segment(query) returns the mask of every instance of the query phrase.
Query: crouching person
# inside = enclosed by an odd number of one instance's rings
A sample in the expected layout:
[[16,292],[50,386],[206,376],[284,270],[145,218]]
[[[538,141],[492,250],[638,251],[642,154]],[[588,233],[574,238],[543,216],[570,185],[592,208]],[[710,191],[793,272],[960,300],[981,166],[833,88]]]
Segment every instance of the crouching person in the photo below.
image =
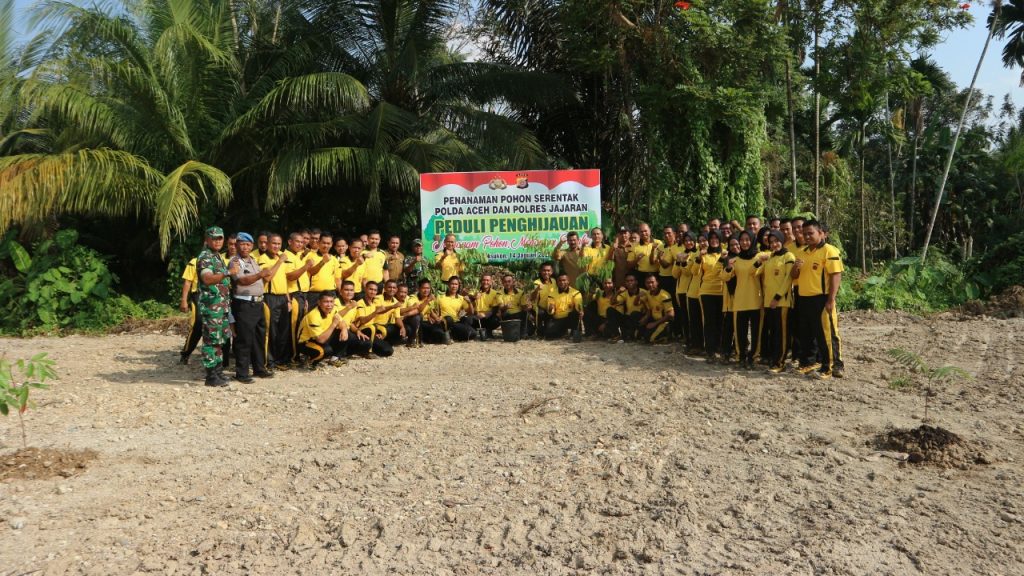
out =
[[345,354],[345,344],[348,339],[348,332],[344,319],[334,311],[335,304],[334,295],[329,292],[322,292],[318,298],[316,308],[304,316],[300,324],[298,337],[299,351],[308,360],[310,368],[314,367],[326,359],[335,359]]
[[549,319],[545,332],[545,339],[556,339],[563,338],[568,330],[579,330],[583,311],[582,296],[580,292],[569,285],[569,276],[562,272],[557,278],[556,291],[550,294],[548,301],[548,310]]

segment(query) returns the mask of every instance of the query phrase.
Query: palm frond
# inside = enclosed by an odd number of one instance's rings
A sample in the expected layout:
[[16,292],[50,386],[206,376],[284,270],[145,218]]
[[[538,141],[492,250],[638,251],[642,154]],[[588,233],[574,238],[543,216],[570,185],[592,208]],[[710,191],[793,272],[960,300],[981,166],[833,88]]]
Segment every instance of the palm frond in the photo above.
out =
[[170,247],[172,235],[183,236],[199,221],[199,199],[210,200],[221,206],[225,206],[233,196],[230,178],[217,168],[197,161],[188,161],[170,172],[160,185],[156,193],[154,215],[158,230],[162,255],[166,255]]
[[84,149],[79,151],[56,154],[28,154],[0,157],[0,235],[11,223],[32,224],[63,214],[75,214],[113,216],[136,216],[148,209],[153,196],[163,177],[143,159],[126,152],[107,149]]
[[891,357],[899,364],[915,372],[921,372],[925,370],[926,366],[920,356],[910,351],[898,348],[888,350],[887,354]]

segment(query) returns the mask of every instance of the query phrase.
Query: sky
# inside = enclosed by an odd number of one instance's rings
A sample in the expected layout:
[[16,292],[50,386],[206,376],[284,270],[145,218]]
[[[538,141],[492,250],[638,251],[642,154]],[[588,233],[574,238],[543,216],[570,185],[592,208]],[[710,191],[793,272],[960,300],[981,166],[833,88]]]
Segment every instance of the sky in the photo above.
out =
[[[984,24],[990,10],[987,2],[971,3],[970,11],[975,20],[971,26],[965,29],[948,32],[942,43],[935,48],[931,58],[947,71],[959,87],[966,88],[969,84],[987,34]],[[1004,94],[1010,94],[1016,105],[1024,105],[1024,88],[1019,86],[1021,70],[1017,69],[1013,70],[1003,68],[1001,61],[1001,51],[1006,41],[993,38],[975,88],[987,94],[995,97],[997,107]],[[20,14],[24,14],[35,0],[15,0],[15,5]],[[28,37],[26,26],[22,20],[22,35]]]

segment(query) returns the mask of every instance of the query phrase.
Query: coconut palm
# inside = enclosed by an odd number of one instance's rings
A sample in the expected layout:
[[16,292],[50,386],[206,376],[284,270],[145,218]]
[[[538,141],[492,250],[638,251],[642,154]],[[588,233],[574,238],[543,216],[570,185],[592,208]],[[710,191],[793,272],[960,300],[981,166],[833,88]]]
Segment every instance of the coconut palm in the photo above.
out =
[[[1009,38],[1002,51],[1002,60],[1004,67],[1011,69],[1017,67],[1024,68],[1024,0],[1007,0],[1001,7],[996,19],[997,11],[993,10],[988,17],[987,24],[993,31],[993,35],[999,39]],[[1022,71],[1021,82],[1024,86],[1024,71]]]

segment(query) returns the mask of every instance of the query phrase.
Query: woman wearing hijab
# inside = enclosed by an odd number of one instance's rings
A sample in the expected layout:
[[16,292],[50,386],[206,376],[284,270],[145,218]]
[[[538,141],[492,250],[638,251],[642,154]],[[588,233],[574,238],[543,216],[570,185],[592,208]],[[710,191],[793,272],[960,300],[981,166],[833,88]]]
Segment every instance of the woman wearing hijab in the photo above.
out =
[[720,276],[722,280],[722,288],[723,304],[722,309],[720,350],[721,354],[720,363],[725,364],[730,363],[735,349],[734,340],[733,299],[736,287],[736,278],[729,278],[726,269],[730,267],[732,262],[739,256],[740,250],[737,232],[729,237],[727,241],[727,252],[719,262],[720,268]]
[[703,322],[705,351],[707,362],[712,363],[717,361],[720,346],[723,303],[723,295],[724,284],[721,278],[722,239],[718,230],[709,230],[707,237],[707,248],[701,248],[695,260],[696,267],[700,274],[700,287],[699,291]]
[[757,274],[762,280],[763,289],[764,327],[761,343],[761,357],[769,363],[771,373],[781,373],[785,368],[785,361],[787,353],[787,324],[788,316],[793,304],[791,271],[796,259],[795,255],[784,247],[785,237],[782,232],[772,230],[768,237],[769,245],[772,251],[770,255],[759,254],[755,265]]
[[736,282],[732,300],[732,318],[736,344],[737,360],[741,367],[749,370],[754,368],[754,356],[758,349],[763,301],[761,278],[757,276],[758,250],[749,232],[743,231],[736,236],[739,250],[737,258],[730,260],[725,270],[727,282]]

